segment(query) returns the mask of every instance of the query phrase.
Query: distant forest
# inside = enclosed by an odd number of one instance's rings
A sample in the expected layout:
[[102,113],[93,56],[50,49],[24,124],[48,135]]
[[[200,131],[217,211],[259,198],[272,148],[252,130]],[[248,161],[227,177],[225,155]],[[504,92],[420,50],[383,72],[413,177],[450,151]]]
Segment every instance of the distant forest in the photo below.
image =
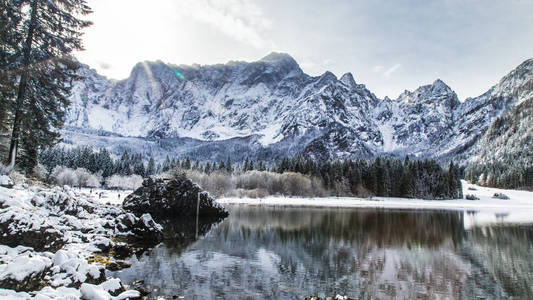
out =
[[229,195],[250,196],[282,195],[299,196],[356,196],[365,197],[372,196],[438,199],[448,199],[463,198],[460,180],[460,170],[452,162],[447,169],[441,167],[436,161],[386,158],[325,161],[318,161],[297,156],[292,158],[284,157],[275,162],[254,161],[247,158],[242,162],[233,163],[230,156],[225,161],[213,162],[191,161],[188,157],[181,159],[167,157],[162,163],[156,163],[152,157],[147,160],[140,154],[131,154],[125,151],[119,158],[114,159],[107,150],[94,151],[88,147],[79,147],[71,149],[53,148],[42,152],[39,158],[49,175],[58,166],[74,169],[82,168],[100,176],[104,179],[113,175],[138,175],[144,177],[159,174],[185,173],[207,190],[217,196]]
[[482,186],[486,186],[500,188],[514,189],[533,190],[533,163],[522,162],[522,164],[518,164],[511,158],[505,158],[504,161],[498,162],[489,162],[476,164],[472,162],[465,170],[465,179],[471,182]]

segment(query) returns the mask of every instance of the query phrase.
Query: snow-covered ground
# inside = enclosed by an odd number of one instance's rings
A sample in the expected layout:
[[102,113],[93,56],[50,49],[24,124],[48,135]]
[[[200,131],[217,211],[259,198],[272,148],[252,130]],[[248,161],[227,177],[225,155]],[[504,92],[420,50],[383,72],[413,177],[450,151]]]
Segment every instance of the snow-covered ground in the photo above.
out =
[[121,205],[125,197],[133,192],[133,190],[114,190],[100,189],[84,188],[80,188],[77,192],[103,204]]
[[[161,231],[159,225],[154,223],[148,213],[139,218],[126,212],[118,205],[110,205],[121,203],[123,198],[131,192],[83,189],[75,189],[67,187],[54,187],[18,185],[11,189],[0,187],[0,264],[0,299],[122,299],[138,297],[140,293],[134,290],[125,290],[119,279],[106,277],[104,263],[92,262],[89,258],[96,252],[105,252],[120,244],[115,238],[132,236],[138,228],[145,228],[150,232]],[[115,259],[102,254],[102,260],[109,262]],[[28,292],[15,292],[20,290]]]
[[[480,200],[468,200],[464,199],[450,200],[431,200],[400,198],[374,197],[370,199],[366,198],[338,197],[316,198],[286,197],[248,198],[223,198],[216,200],[222,204],[266,205],[279,206],[302,206],[325,207],[370,207],[400,209],[442,209],[463,210],[469,212],[465,221],[465,226],[469,227],[475,224],[481,224],[498,222],[529,223],[533,223],[533,192],[492,188],[476,186],[462,180],[463,194],[475,194]],[[493,198],[494,193],[502,193],[508,196],[510,200],[504,200]],[[469,190],[469,188],[474,188],[477,190]]]

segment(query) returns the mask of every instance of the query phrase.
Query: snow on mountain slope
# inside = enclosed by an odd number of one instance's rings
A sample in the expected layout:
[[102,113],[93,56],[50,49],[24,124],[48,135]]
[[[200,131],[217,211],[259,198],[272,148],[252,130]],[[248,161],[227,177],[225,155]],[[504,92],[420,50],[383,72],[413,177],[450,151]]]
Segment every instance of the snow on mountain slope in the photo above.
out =
[[[504,182],[501,178],[511,178],[515,177],[517,182],[526,182],[533,180],[533,94],[527,99],[522,101],[514,108],[503,116],[497,119],[489,128],[486,133],[476,144],[473,148],[470,161],[475,163],[466,170],[471,172],[479,167],[500,166],[491,168],[500,172],[498,173],[491,173],[490,184],[502,186],[506,184],[511,186],[511,183]],[[503,182],[497,182],[496,178]]]
[[[459,108],[455,113],[456,125],[452,139],[461,143],[454,149],[449,150],[448,155],[453,156],[462,161],[468,160],[477,152],[479,148],[476,144],[486,135],[489,128],[498,118],[505,115],[528,99],[533,98],[533,59],[529,59],[524,62],[505,76],[494,86],[488,91],[482,95],[476,98],[470,98],[463,102]],[[532,147],[527,144],[523,147]],[[494,132],[489,134],[494,136]]]
[[[276,149],[288,155],[303,154],[318,158],[367,157],[383,153],[441,158],[464,154],[496,118],[517,104],[524,97],[532,93],[531,78],[533,60],[526,61],[483,95],[460,103],[454,91],[439,79],[412,92],[406,91],[397,99],[379,99],[362,84],[357,84],[350,72],[338,79],[331,71],[315,77],[305,74],[294,59],[286,54],[272,53],[257,62],[231,62],[224,64],[201,66],[172,65],[161,62],[143,62],[136,65],[127,79],[120,81],[107,80],[88,68],[82,68],[79,73],[86,78],[75,84],[66,123],[69,128],[80,128],[104,131],[128,137],[139,137],[153,140],[191,138],[199,143],[222,142],[237,138],[249,139],[252,148],[261,150],[265,156]],[[214,153],[205,153],[204,157],[212,157]]]
[[[388,137],[389,144],[394,147],[384,147],[384,151],[438,158],[442,159],[453,158],[460,161],[466,161],[472,156],[473,146],[480,139],[495,120],[529,98],[533,97],[533,59],[529,59],[520,65],[503,78],[487,92],[477,98],[470,98],[461,103],[453,90],[440,80],[436,80],[433,84],[420,87],[413,92],[406,91],[395,100],[386,99],[375,113],[377,119],[381,121],[380,125],[383,136]],[[392,137],[386,135],[391,127],[393,131]]]
[[460,103],[455,93],[445,83],[440,80],[436,80],[433,84],[423,86],[412,92],[406,91],[395,100],[391,101],[385,101],[383,110],[378,110],[377,118],[381,121],[382,134],[384,131],[387,134],[392,131],[392,137],[389,136],[388,140],[391,145],[388,150],[418,155],[425,155],[439,147],[443,137],[448,133],[453,126],[454,122],[453,113]]
[[[68,117],[68,125],[87,126],[129,136],[174,137],[188,137],[204,140],[220,140],[240,136],[247,136],[264,129],[279,116],[278,112],[292,108],[295,99],[309,77],[300,70],[293,58],[273,54],[266,57],[261,61],[253,63],[232,62],[226,65],[204,66],[177,66],[167,65],[161,62],[144,62],[135,66],[128,79],[108,85],[101,85],[102,89],[85,107],[84,119],[78,116]],[[91,123],[97,115],[105,117],[109,122]],[[87,80],[79,83],[84,86]]]

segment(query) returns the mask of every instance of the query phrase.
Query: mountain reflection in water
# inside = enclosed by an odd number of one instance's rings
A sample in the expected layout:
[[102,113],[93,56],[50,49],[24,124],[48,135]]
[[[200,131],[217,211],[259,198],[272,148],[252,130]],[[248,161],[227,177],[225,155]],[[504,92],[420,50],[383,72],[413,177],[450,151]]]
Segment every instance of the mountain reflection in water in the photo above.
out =
[[373,209],[289,208],[230,206],[230,216],[200,239],[189,243],[161,244],[139,257],[132,257],[132,267],[115,274],[126,283],[144,279],[146,288],[152,291],[151,296],[165,296],[184,295],[188,299],[302,299],[307,295],[333,295],[340,294],[360,299],[430,299],[439,298],[469,299],[476,298],[503,299],[514,298],[533,299],[533,227],[501,223],[465,230],[464,221],[465,212],[457,211],[397,210]]

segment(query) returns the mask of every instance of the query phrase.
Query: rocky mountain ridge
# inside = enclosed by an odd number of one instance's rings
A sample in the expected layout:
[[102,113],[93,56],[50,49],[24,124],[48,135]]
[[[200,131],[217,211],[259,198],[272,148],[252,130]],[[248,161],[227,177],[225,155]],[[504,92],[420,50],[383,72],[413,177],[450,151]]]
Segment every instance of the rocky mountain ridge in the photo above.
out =
[[[494,120],[533,94],[533,59],[524,62],[481,96],[460,102],[452,89],[440,80],[412,91],[406,91],[396,99],[379,99],[362,84],[358,84],[351,73],[344,74],[339,80],[331,71],[315,77],[305,74],[294,59],[287,54],[272,53],[258,61],[201,66],[170,65],[160,61],[139,63],[133,69],[129,78],[120,81],[108,80],[87,67],[79,70],[84,79],[75,83],[71,99],[72,104],[66,120],[68,141],[74,144],[83,144],[80,128],[101,133],[141,138],[167,147],[182,147],[174,153],[206,159],[216,159],[220,156],[271,158],[281,155],[308,155],[317,158],[369,157],[377,155],[411,155],[441,159],[454,158],[464,159],[469,157],[474,145]],[[157,155],[157,146],[142,149],[149,155]]]

